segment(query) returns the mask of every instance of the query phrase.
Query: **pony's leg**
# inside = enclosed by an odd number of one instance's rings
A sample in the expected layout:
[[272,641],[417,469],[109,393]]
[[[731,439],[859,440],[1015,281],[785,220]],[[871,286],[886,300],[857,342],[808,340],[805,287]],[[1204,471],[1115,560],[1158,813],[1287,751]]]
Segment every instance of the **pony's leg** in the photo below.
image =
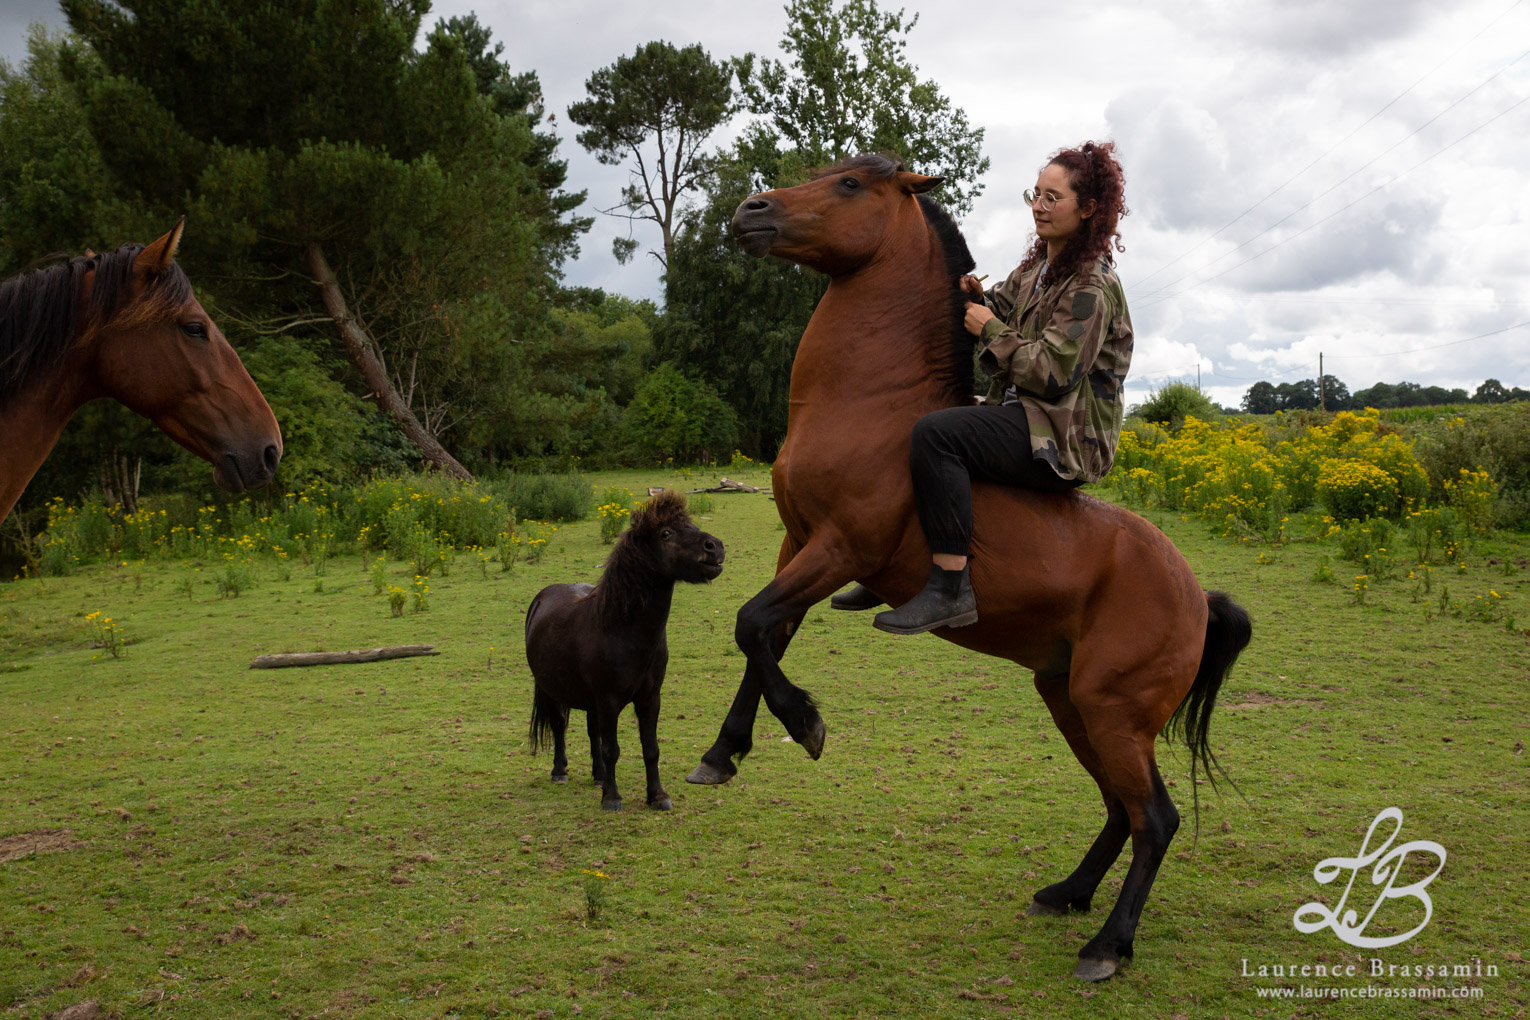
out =
[[639,732],[646,775],[647,791],[646,801],[649,807],[659,810],[671,810],[672,800],[662,787],[658,769],[660,754],[657,739],[657,725],[660,713],[661,694],[656,688],[651,697],[634,703],[634,708],[639,724]]
[[595,784],[604,784],[607,772],[601,744],[601,732],[598,721],[596,708],[586,712],[588,734],[591,748],[592,774],[592,779]]
[[551,778],[554,783],[568,783],[565,735],[569,716],[569,709],[563,706],[559,706],[551,721],[554,740],[554,761]]
[[1181,819],[1156,767],[1152,735],[1114,733],[1111,738],[1119,744],[1096,742],[1109,781],[1124,805],[1131,829],[1132,857],[1118,900],[1099,932],[1080,951],[1074,977],[1097,982],[1114,974],[1122,961],[1132,956],[1134,937],[1147,896]]
[[597,703],[596,709],[589,714],[596,719],[600,734],[599,744],[604,766],[604,780],[602,784],[602,806],[604,810],[619,811],[622,807],[622,801],[615,781],[617,761],[620,753],[617,735],[617,720],[621,706],[614,707]]
[[1074,872],[1065,879],[1036,892],[1027,913],[1034,915],[1064,915],[1070,910],[1089,911],[1094,892],[1119,855],[1131,830],[1125,806],[1110,785],[1098,755],[1089,740],[1083,720],[1068,694],[1068,673],[1064,671],[1050,673],[1036,672],[1035,685],[1049,709],[1056,724],[1078,760],[1099,786],[1107,813],[1105,825]]

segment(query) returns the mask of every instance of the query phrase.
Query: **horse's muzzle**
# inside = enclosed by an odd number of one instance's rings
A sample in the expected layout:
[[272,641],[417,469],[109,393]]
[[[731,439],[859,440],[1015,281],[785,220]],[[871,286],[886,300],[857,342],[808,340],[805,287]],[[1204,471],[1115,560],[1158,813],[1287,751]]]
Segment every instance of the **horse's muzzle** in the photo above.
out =
[[227,451],[214,463],[214,480],[224,490],[235,493],[264,486],[271,481],[281,460],[282,452],[280,446],[274,443],[269,443],[257,451]]
[[774,201],[757,195],[745,200],[738,207],[731,222],[731,228],[735,238],[746,253],[754,257],[762,257],[768,253],[780,232],[777,223],[779,211]]

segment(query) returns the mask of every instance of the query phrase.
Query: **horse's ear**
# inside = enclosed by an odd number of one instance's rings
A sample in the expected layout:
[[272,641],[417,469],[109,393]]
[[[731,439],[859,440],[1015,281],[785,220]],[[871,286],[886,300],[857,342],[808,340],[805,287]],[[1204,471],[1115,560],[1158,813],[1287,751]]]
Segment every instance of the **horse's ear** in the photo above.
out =
[[895,176],[900,187],[907,194],[920,194],[931,190],[943,183],[944,178],[928,176],[900,170]]
[[134,264],[135,270],[148,273],[162,272],[172,264],[184,229],[185,219],[183,215],[175,226],[169,231],[144,248],[137,257]]

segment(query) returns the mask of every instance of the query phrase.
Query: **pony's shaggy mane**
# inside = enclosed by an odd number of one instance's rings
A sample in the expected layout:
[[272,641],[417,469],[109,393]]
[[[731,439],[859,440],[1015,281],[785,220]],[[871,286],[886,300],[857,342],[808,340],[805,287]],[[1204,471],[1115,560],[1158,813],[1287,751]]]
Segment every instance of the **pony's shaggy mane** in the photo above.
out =
[[[134,261],[145,246],[127,243],[113,252],[81,256],[0,282],[0,409],[16,398],[24,389],[57,371],[67,354],[77,342],[109,324],[142,325],[172,316],[194,296],[186,274],[175,263],[155,277],[135,301],[132,291]],[[94,271],[90,296],[82,303],[80,296],[85,280]]]
[[619,619],[642,608],[660,586],[655,580],[659,572],[654,564],[651,541],[665,528],[693,526],[684,496],[672,490],[667,490],[648,501],[632,515],[629,527],[615,541],[600,580],[590,597],[596,599],[601,619]]

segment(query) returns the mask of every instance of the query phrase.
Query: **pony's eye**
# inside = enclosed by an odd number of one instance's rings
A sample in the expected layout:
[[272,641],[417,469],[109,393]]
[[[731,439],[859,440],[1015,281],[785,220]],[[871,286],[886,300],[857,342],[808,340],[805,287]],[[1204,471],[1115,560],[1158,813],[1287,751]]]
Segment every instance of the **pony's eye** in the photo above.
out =
[[668,541],[673,537],[673,532],[669,529],[662,529],[660,536],[661,540]]
[[192,321],[181,324],[180,328],[187,336],[198,339],[206,339],[208,335],[205,324],[199,321]]
[[857,190],[860,186],[860,182],[856,178],[847,176],[840,181],[842,187],[849,191]]

